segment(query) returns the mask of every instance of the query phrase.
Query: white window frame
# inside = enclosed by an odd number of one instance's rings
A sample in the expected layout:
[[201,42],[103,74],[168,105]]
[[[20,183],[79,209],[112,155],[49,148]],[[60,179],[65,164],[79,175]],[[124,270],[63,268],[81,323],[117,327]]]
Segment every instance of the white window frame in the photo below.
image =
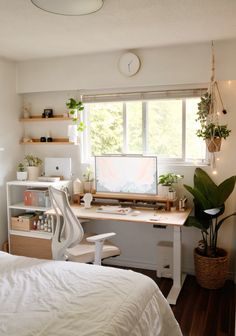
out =
[[[129,154],[126,152],[127,146],[127,129],[126,102],[141,100],[142,102],[142,124],[143,146],[143,155],[156,155],[153,153],[148,152],[147,143],[147,126],[148,122],[147,103],[150,100],[155,100],[166,99],[164,100],[179,99],[182,101],[182,158],[158,158],[158,162],[161,164],[186,165],[208,165],[207,151],[204,159],[200,160],[191,160],[187,161],[185,157],[186,153],[186,99],[200,96],[207,90],[204,88],[191,89],[195,94],[190,94],[185,97],[186,93],[185,90],[180,90],[179,97],[177,91],[157,91],[157,96],[154,91],[143,93],[128,93],[129,97],[126,97],[126,94],[112,94],[110,98],[103,100],[104,95],[86,96],[88,97],[85,101],[85,108],[82,115],[82,119],[87,125],[85,130],[81,136],[81,162],[85,164],[93,164],[94,160],[94,156],[90,156],[91,151],[90,138],[89,109],[87,103],[103,103],[114,101],[123,103],[123,154]],[[141,99],[146,97],[150,99]],[[110,97],[109,93],[106,97]]]

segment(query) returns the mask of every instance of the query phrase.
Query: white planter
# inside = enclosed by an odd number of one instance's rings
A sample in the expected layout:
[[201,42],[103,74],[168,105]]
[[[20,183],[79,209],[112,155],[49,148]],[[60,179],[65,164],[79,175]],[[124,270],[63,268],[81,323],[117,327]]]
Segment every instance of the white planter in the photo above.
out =
[[164,197],[168,198],[170,186],[159,185],[158,188],[158,195]]
[[78,134],[77,125],[68,125],[68,132],[69,142],[76,144],[77,144],[78,140]]
[[28,175],[27,171],[22,171],[24,172],[17,172],[17,180],[22,181],[28,180],[27,179]]
[[28,180],[33,181],[37,181],[39,176],[40,176],[40,167],[30,166],[31,167],[27,167],[28,176]]
[[83,192],[83,183],[77,178],[78,179],[74,180],[73,185],[73,194],[78,194],[82,192]]

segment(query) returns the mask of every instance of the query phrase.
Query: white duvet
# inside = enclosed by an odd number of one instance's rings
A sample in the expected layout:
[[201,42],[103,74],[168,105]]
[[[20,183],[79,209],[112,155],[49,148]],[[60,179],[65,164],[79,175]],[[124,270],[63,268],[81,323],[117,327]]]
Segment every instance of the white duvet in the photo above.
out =
[[131,271],[99,266],[59,261],[49,261],[13,256],[0,251],[0,336],[11,336],[124,336],[177,336],[182,334],[167,302],[154,282],[149,278],[141,274]]

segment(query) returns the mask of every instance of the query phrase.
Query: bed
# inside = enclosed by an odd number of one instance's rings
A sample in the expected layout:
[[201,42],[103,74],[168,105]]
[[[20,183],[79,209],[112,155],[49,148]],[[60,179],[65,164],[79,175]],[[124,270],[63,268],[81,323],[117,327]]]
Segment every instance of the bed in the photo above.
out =
[[182,335],[180,329],[168,304],[155,283],[149,278],[141,274],[128,270],[69,262],[42,260],[11,255],[0,251],[0,336],[11,336],[119,336],[177,336]]

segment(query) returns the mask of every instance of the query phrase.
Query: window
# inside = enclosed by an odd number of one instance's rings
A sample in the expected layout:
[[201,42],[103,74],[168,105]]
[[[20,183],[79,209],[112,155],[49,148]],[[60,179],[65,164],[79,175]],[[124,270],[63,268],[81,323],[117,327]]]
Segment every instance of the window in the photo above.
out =
[[197,105],[200,100],[199,96],[191,98],[151,99],[143,101],[139,100],[133,101],[104,102],[86,103],[84,112],[86,117],[87,128],[83,136],[84,162],[89,162],[91,158],[96,155],[109,154],[148,154],[157,155],[160,161],[177,162],[205,161],[206,152],[204,142],[196,136],[196,130],[198,127],[196,120]]

